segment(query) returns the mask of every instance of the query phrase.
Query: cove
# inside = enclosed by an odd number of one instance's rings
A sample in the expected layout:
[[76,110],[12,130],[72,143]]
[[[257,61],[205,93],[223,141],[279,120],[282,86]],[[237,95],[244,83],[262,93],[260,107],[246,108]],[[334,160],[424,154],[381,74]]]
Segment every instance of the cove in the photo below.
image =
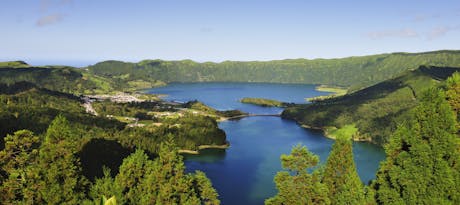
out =
[[[299,143],[303,144],[312,152],[320,156],[321,163],[325,162],[334,141],[323,136],[321,132],[303,128],[294,122],[276,117],[262,116],[264,117],[251,117],[219,123],[219,127],[225,131],[231,146],[225,150],[210,149],[201,151],[201,155],[185,155],[185,164],[188,172],[199,170],[204,171],[211,180],[218,193],[222,204],[263,204],[264,200],[274,195],[276,190],[273,178],[277,172],[281,170],[280,154],[288,154],[293,146]],[[186,102],[192,100],[198,100],[210,106],[220,110],[236,109],[255,114],[276,114],[281,112],[282,108],[268,108],[240,103],[239,100],[244,97],[253,97],[274,99],[285,102],[306,103],[305,98],[326,94],[316,91],[314,85],[251,83],[174,83],[167,86],[148,90],[148,93],[165,94],[165,100]],[[385,155],[382,148],[368,143],[355,142],[353,146],[354,150],[354,157],[360,178],[365,183],[374,178],[380,161],[384,159]]]

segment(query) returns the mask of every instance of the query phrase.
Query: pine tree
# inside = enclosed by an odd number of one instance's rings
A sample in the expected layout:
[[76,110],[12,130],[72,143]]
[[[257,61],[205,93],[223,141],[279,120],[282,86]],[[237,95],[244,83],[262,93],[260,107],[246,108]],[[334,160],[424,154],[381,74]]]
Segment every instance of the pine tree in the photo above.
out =
[[24,191],[27,190],[31,182],[29,174],[30,165],[35,164],[38,156],[39,138],[30,131],[26,130],[22,130],[14,133],[14,135],[7,135],[5,138],[5,149],[0,152],[0,169],[7,174],[7,178],[0,186],[0,201],[5,204],[15,204],[23,201],[25,195]]
[[202,203],[206,205],[213,205],[221,203],[218,199],[218,194],[214,188],[213,189],[212,184],[210,180],[206,177],[205,173],[200,171],[196,171],[194,179],[195,188],[194,189],[198,191],[198,196]]
[[309,152],[305,146],[297,145],[292,150],[290,155],[282,155],[281,160],[283,169],[287,169],[287,171],[278,172],[274,180],[279,191],[277,195],[265,201],[265,204],[302,204],[306,205],[315,204],[330,204],[327,187],[321,183],[321,179],[318,171],[311,174],[308,173],[307,169],[316,166],[319,161],[319,157]]
[[387,158],[382,164],[377,174],[377,178],[373,185],[376,190],[376,194],[377,202],[381,204],[460,204],[460,156],[457,145],[455,141],[457,129],[455,115],[445,99],[445,95],[440,91],[436,89],[430,89],[424,95],[420,103],[412,113],[413,118],[398,128],[385,148]]
[[323,183],[328,187],[331,204],[366,204],[363,185],[357,173],[355,164],[353,159],[352,144],[351,139],[343,136],[337,138],[335,143],[332,148],[332,150],[327,160],[323,176]]
[[458,117],[460,113],[460,73],[456,72],[450,77],[446,80],[446,96],[448,100],[448,101],[455,113],[456,113]]
[[[151,201],[145,204],[152,204],[151,202],[154,202],[156,198],[156,192],[153,190],[146,193],[145,189],[151,189],[143,186],[147,186],[143,183],[148,175],[155,173],[153,161],[148,159],[148,157],[143,150],[138,149],[132,154],[123,160],[123,162],[119,169],[119,173],[115,178],[115,185],[112,186],[120,189],[123,196],[121,197],[129,204],[142,204],[141,201]],[[156,182],[149,185],[156,187]],[[116,194],[115,192],[110,194]]]
[[39,164],[35,169],[37,170],[36,177],[37,182],[36,191],[37,196],[33,199],[36,203],[57,204],[76,204],[84,198],[84,191],[88,182],[81,174],[81,168],[78,160],[74,156],[74,148],[72,140],[76,138],[72,132],[72,128],[69,123],[64,117],[59,115],[53,121],[46,132],[45,141],[40,149],[39,158]]
[[91,198],[95,200],[96,202],[101,196],[115,196],[116,199],[119,204],[124,204],[124,198],[122,193],[122,189],[115,183],[113,178],[112,178],[110,173],[110,169],[106,167],[103,167],[103,172],[104,176],[102,178],[96,179],[95,183],[92,186],[89,194]]
[[195,174],[185,174],[185,167],[181,157],[170,135],[168,141],[161,143],[159,155],[155,160],[150,160],[148,156],[143,151],[139,149],[128,157],[124,159],[118,174],[114,180],[109,176],[109,171],[105,170],[105,177],[101,179],[97,179],[91,190],[92,199],[96,201],[101,194],[110,196],[114,195],[119,203],[136,204],[202,204],[211,205],[220,204],[217,193],[209,180],[204,173],[198,172]]

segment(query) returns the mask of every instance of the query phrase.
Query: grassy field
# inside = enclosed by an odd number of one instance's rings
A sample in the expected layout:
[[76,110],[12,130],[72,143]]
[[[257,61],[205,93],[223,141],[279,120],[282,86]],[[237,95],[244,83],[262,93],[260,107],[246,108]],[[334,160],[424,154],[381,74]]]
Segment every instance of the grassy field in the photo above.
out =
[[331,98],[342,96],[348,93],[348,89],[344,87],[331,86],[327,85],[320,85],[316,87],[315,90],[323,92],[330,92],[330,94],[328,95],[324,95],[308,98],[305,99],[310,102],[319,101]]
[[316,87],[315,90],[323,92],[330,92],[334,94],[335,95],[345,95],[347,93],[348,89],[344,87],[331,86],[327,85],[320,85]]
[[332,127],[327,127],[325,130],[327,134],[328,137],[335,139],[339,137],[353,138],[358,132],[358,128],[356,128],[356,125],[352,124],[348,125],[346,125],[340,128]]

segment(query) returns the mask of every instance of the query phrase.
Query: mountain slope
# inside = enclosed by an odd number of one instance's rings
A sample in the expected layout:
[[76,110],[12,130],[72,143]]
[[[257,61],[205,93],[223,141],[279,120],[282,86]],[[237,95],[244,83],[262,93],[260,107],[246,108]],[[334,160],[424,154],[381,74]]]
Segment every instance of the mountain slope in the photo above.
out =
[[189,60],[178,61],[146,60],[136,63],[132,63],[116,61],[104,61],[88,67],[89,72],[97,76],[114,78],[120,81],[127,79],[131,81],[137,79],[141,82],[155,83],[155,80],[166,82],[261,82],[284,83],[323,84],[351,87],[355,89],[368,86],[396,76],[400,73],[409,69],[414,69],[422,65],[460,67],[460,51],[450,51],[445,50],[421,53],[400,53],[384,54],[336,59],[316,59],[312,60],[300,59],[294,59],[270,61],[252,61],[248,62],[228,61],[217,63],[206,62],[200,63]]
[[81,94],[85,93],[88,94],[102,92],[107,92],[113,90],[109,80],[89,75],[83,70],[67,66],[48,66],[38,67],[30,66],[22,62],[5,62],[0,64],[0,82],[4,84],[13,84],[19,82],[29,82],[46,89],[62,92],[77,94]]
[[396,127],[396,121],[404,119],[408,110],[414,107],[417,103],[417,99],[423,91],[431,87],[439,84],[450,76],[455,72],[460,70],[460,68],[442,67],[431,67],[421,66],[420,68],[411,71],[407,71],[400,76],[352,93],[340,97],[319,101],[308,105],[304,105],[288,108],[281,114],[285,118],[292,119],[306,126],[323,129],[328,134],[332,135],[351,130],[355,135],[355,139],[368,140],[378,144],[382,144],[386,142],[391,133]]

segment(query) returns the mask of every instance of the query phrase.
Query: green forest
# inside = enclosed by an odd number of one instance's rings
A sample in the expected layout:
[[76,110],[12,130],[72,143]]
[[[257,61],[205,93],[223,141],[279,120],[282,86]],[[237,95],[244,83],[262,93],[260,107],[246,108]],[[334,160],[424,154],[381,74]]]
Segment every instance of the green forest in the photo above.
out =
[[146,60],[136,63],[123,62],[114,60],[101,62],[84,68],[78,68],[67,66],[32,66],[22,61],[16,61],[0,63],[0,82],[7,84],[24,81],[31,82],[42,87],[52,90],[76,94],[102,94],[120,91],[131,92],[141,89],[145,89],[164,85],[171,82],[251,82],[284,83],[316,84],[345,87],[352,91],[358,90],[398,76],[402,72],[415,69],[422,65],[444,67],[460,67],[460,51],[443,50],[423,53],[395,53],[333,59],[292,59],[269,61],[226,61],[219,63],[208,62],[200,63],[189,60],[176,61]]
[[189,60],[178,61],[146,60],[136,63],[132,63],[116,61],[104,61],[88,67],[90,73],[102,77],[111,77],[122,83],[146,82],[155,83],[151,80],[158,80],[166,83],[171,82],[258,82],[281,83],[322,84],[349,87],[354,90],[372,85],[379,82],[395,77],[401,72],[417,68],[421,65],[460,67],[460,51],[436,51],[424,53],[397,53],[335,59],[316,59],[312,60],[302,59],[294,59],[270,61],[253,61],[249,62],[227,61],[216,63],[209,62],[199,63]]
[[240,100],[240,102],[250,104],[266,107],[287,107],[288,105],[288,103],[281,102],[276,100],[260,98],[253,98],[245,97]]
[[[173,82],[257,82],[323,84],[348,87],[348,93],[341,96],[314,100],[311,104],[289,105],[282,113],[283,118],[294,120],[304,126],[319,129],[336,139],[325,164],[321,164],[318,157],[301,144],[294,146],[291,153],[280,156],[282,170],[273,177],[278,193],[264,201],[268,204],[460,204],[460,51],[436,51],[416,54],[398,53],[338,59],[294,60],[251,62],[197,63],[189,60],[181,61],[148,60],[135,63],[108,61],[84,68],[61,66],[31,66],[21,61],[0,63],[0,204],[220,204],[218,193],[203,171],[187,173],[181,151],[199,151],[202,145],[227,146],[229,142],[224,131],[218,127],[217,121],[223,118],[248,114],[237,110],[219,111],[197,101],[175,104],[152,98],[137,102],[116,102],[108,100],[95,100],[92,104],[97,115],[85,111],[83,95],[132,92]],[[354,160],[352,140],[372,142],[384,147],[387,158],[381,163],[375,179],[368,183],[360,181]],[[263,103],[280,104],[264,99]]]
[[[5,204],[94,204],[104,197],[115,196],[118,204],[148,204],[154,201],[169,204],[181,204],[185,202],[192,204],[218,204],[217,194],[204,173],[185,174],[182,158],[178,149],[196,150],[199,145],[227,144],[225,133],[217,127],[216,121],[211,117],[191,115],[176,119],[156,119],[162,122],[161,126],[145,128],[128,127],[125,123],[118,120],[88,115],[81,105],[81,99],[76,96],[38,87],[30,83],[25,82],[9,85],[0,84],[0,116],[2,141],[0,155],[0,201]],[[124,105],[128,116],[143,113],[150,106],[141,103]],[[114,104],[109,102],[101,102],[114,110]],[[151,180],[154,180],[158,187],[154,188]],[[178,182],[174,186],[171,181]],[[110,108],[105,111],[111,113]],[[170,166],[170,170],[164,169]]]
[[411,109],[418,104],[419,99],[424,91],[432,87],[437,87],[444,86],[445,80],[455,72],[460,71],[460,68],[426,66],[422,66],[417,69],[410,71],[406,71],[396,77],[346,95],[327,99],[319,100],[307,105],[292,106],[284,110],[282,117],[295,120],[301,124],[311,127],[321,129],[332,134],[336,131],[350,127],[355,127],[356,132],[352,133],[355,139],[367,141],[381,145],[387,143],[391,135],[397,127],[398,121],[403,121],[408,119],[408,114]]
[[274,179],[279,193],[264,202],[268,204],[460,204],[460,142],[459,131],[460,74],[456,73],[451,77],[447,79],[442,86],[432,87],[418,94],[418,100],[417,105],[409,110],[405,119],[398,122],[397,127],[384,147],[387,158],[381,163],[375,180],[364,186],[358,177],[353,159],[351,136],[342,135],[337,137],[325,165],[318,166],[319,159],[304,146],[299,145],[293,148],[291,154],[281,156],[281,164],[286,171],[279,172]]

